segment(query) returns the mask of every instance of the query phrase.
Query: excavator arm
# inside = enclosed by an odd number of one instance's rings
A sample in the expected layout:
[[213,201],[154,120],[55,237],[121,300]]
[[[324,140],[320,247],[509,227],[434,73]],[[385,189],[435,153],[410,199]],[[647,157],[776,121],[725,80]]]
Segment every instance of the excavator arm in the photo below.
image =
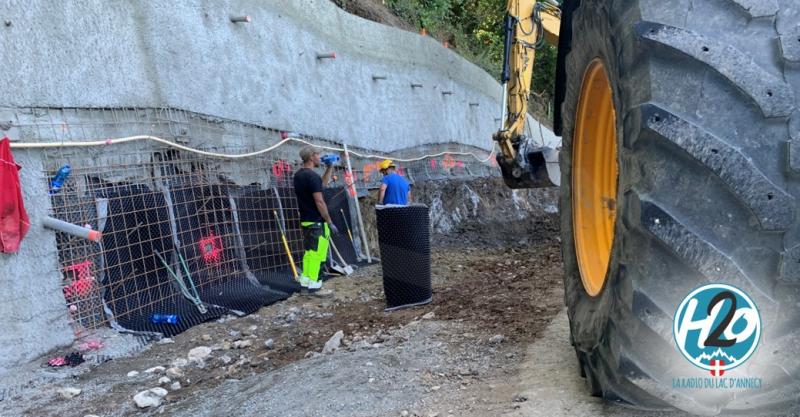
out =
[[494,140],[498,143],[500,151],[497,157],[506,184],[512,188],[536,188],[554,185],[547,174],[546,161],[546,153],[552,154],[553,150],[532,144],[529,138],[524,135],[535,55],[535,51],[545,43],[557,44],[560,24],[560,13],[557,3],[551,0],[508,0],[504,25],[505,39],[503,71],[501,78],[503,86],[503,98],[500,130],[494,134]]

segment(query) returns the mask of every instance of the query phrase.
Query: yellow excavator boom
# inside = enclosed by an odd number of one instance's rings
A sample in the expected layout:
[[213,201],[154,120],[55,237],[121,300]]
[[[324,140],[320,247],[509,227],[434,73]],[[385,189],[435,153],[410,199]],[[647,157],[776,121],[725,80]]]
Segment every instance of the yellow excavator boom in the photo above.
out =
[[[560,12],[557,4],[550,0],[508,0],[504,24],[505,40],[503,71],[501,78],[503,86],[503,98],[500,129],[494,136],[494,140],[498,142],[500,153],[498,159],[507,183],[514,188],[522,188],[542,186],[535,181],[528,181],[524,171],[530,170],[524,134],[536,49],[546,43],[557,45],[560,25]],[[520,148],[524,154],[519,156]]]

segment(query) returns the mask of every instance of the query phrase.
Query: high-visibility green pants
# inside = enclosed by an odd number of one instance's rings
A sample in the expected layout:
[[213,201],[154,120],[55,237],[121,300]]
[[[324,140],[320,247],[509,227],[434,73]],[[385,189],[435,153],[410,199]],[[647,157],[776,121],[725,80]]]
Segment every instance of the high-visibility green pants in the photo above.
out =
[[327,223],[307,222],[301,222],[303,232],[304,244],[304,250],[302,270],[303,270],[303,276],[315,282],[318,281],[321,265],[326,261],[329,244],[330,231]]

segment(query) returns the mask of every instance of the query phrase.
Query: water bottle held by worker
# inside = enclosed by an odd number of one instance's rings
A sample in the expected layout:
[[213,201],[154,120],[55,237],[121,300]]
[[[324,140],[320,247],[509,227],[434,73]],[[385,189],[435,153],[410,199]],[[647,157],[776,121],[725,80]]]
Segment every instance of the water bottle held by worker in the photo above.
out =
[[67,164],[60,168],[56,173],[50,184],[50,194],[54,194],[58,192],[62,187],[71,172],[71,168],[69,164]]
[[332,165],[336,163],[340,160],[339,156],[335,154],[327,154],[321,157],[321,162],[326,165]]
[[153,324],[172,324],[174,325],[178,323],[178,316],[173,314],[153,314],[150,319]]

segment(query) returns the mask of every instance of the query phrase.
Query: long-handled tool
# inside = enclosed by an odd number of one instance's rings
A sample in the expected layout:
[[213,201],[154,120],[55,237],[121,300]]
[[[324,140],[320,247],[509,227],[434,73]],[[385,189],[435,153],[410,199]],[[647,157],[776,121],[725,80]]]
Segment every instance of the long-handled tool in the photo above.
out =
[[346,275],[346,271],[344,269],[333,257],[333,253],[330,244],[328,250],[328,273],[335,273],[339,275]]
[[290,249],[288,243],[283,226],[282,226],[276,210],[273,210],[273,213],[279,228],[284,248],[287,254],[295,279],[299,279],[299,277],[295,263]]
[[348,276],[352,274],[354,270],[353,269],[350,265],[348,265],[339,252],[335,245],[332,238],[329,241],[330,246],[339,259],[343,267],[344,273]]
[[351,243],[355,242],[353,240],[353,238],[349,224],[348,220],[347,222],[347,217],[344,212],[343,209],[340,209],[340,211],[343,217],[348,235],[351,242]]

